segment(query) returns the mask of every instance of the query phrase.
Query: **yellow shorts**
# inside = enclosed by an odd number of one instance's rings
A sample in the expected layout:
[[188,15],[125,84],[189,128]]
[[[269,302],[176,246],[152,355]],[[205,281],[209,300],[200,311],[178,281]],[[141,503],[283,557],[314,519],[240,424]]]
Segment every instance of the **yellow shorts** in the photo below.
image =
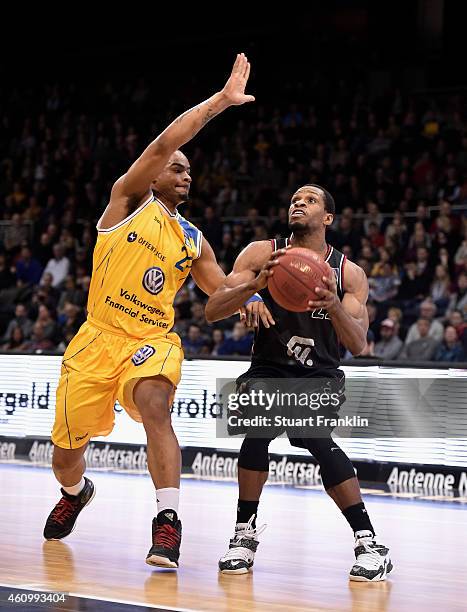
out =
[[60,378],[56,395],[56,412],[52,435],[52,440],[55,445],[68,449],[79,448],[95,436],[108,435],[114,427],[114,407],[116,398],[134,420],[141,422],[141,416],[133,400],[133,390],[138,380],[145,377],[162,376],[169,380],[176,389],[181,377],[181,365],[184,357],[179,337],[174,332],[156,339],[143,340],[114,334],[100,329],[86,321],[68,346],[63,358]]

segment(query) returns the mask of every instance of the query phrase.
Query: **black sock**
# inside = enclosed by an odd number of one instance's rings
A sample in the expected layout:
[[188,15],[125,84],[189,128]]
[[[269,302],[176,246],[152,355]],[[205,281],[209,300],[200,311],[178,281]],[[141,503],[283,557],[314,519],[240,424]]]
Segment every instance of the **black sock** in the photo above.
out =
[[[237,507],[237,523],[246,523],[250,520],[251,516],[257,514],[258,507],[259,501],[248,501],[239,499]],[[256,515],[252,522],[252,527],[255,528],[256,526]]]
[[342,511],[343,514],[354,532],[364,530],[371,531],[375,536],[375,532],[363,502],[359,503],[351,506]]
[[173,526],[177,522],[178,518],[177,512],[175,510],[167,509],[158,513],[157,518],[157,525],[169,524]]

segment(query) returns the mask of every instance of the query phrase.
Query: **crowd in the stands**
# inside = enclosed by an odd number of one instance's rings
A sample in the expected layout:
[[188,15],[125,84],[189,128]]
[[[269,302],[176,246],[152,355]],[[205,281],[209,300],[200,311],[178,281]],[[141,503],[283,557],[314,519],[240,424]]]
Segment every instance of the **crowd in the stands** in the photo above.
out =
[[[421,100],[396,90],[374,101],[361,90],[346,89],[343,104],[313,101],[312,95],[297,97],[296,103],[251,105],[219,127],[214,122],[207,127],[208,136],[187,148],[193,173],[191,200],[182,206],[181,213],[199,226],[227,274],[240,251],[252,241],[288,235],[287,211],[291,194],[301,184],[312,182],[325,186],[334,196],[338,213],[327,240],[363,268],[369,278],[370,296],[368,305],[370,328],[365,354],[385,359],[451,361],[467,361],[467,129],[462,96]],[[3,137],[0,142],[0,337],[2,350],[31,351],[63,350],[85,319],[96,222],[108,200],[112,184],[170,117],[152,115],[152,86],[141,80],[123,90],[105,81],[95,93],[95,112],[83,111],[76,90],[68,85],[44,85],[42,91],[13,90],[0,93]],[[176,327],[188,355],[250,355],[253,334],[235,317],[211,326],[204,318],[205,295],[190,280],[176,296]]]

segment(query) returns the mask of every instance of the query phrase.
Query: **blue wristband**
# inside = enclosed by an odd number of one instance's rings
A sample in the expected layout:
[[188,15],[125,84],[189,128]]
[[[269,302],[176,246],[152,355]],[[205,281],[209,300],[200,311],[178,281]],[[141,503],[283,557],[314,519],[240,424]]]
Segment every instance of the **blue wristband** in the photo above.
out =
[[250,297],[244,304],[245,306],[251,302],[259,301],[263,302],[263,300],[259,294],[257,293],[256,293]]

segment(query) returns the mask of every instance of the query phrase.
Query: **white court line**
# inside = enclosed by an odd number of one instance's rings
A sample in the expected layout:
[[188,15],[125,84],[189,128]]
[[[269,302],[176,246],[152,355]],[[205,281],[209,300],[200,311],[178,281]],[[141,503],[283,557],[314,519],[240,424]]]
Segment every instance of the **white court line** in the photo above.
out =
[[167,605],[117,599],[90,595],[72,592],[56,591],[52,591],[39,586],[35,586],[30,584],[26,585],[15,585],[0,583],[0,587],[11,588],[22,590],[28,590],[36,592],[51,593],[62,593],[67,596],[77,597],[99,601],[104,601],[114,603],[118,603],[152,608],[172,611],[173,612],[203,612],[192,608],[184,608],[167,606]]

